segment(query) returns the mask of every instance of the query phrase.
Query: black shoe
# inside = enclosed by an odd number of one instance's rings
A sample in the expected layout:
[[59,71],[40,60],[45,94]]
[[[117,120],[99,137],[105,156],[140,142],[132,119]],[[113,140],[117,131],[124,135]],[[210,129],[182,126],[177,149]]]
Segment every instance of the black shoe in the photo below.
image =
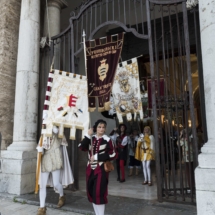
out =
[[117,181],[120,181],[120,178],[118,176]]
[[121,180],[120,179],[120,183],[126,182],[125,181],[125,179]]

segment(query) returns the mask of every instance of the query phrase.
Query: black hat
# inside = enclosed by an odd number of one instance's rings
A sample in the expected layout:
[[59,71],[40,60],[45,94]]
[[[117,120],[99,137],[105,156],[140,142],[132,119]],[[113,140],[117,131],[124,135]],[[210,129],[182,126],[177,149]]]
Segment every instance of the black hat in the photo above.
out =
[[101,123],[107,125],[106,121],[105,121],[101,119],[100,119],[96,121],[93,127],[93,132],[96,132],[97,126]]
[[125,130],[127,130],[127,126],[125,124],[121,124],[118,126],[119,132],[122,126],[126,127],[125,128]]

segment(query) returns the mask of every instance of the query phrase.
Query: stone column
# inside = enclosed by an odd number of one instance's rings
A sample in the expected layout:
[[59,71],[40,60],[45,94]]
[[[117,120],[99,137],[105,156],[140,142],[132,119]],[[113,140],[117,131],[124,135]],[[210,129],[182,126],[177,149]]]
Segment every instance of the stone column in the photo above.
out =
[[[67,7],[68,5],[67,1],[63,0],[48,0],[48,11],[46,8],[45,14],[43,34],[44,37],[50,37],[50,38],[59,34],[61,30],[60,29],[60,16],[61,10]],[[55,45],[55,51],[54,49],[55,55],[55,69],[60,69],[59,54],[59,45]],[[49,20],[49,24],[48,22]],[[46,80],[45,81],[46,83]]]
[[[48,8],[45,8],[44,23],[43,33],[42,37],[52,37],[58,35],[60,32],[60,18],[61,10],[67,7],[68,5],[67,1],[63,0],[48,0]],[[49,49],[46,48],[48,47],[45,47],[42,54],[40,77],[41,82],[40,83],[40,113],[39,120],[40,126],[42,123],[42,113],[44,105],[45,94],[47,85],[48,74],[50,69],[52,58],[50,61],[49,56]],[[59,54],[59,50],[58,45],[55,45],[55,51],[54,49],[55,55],[54,69],[60,69]],[[46,4],[43,5],[46,6]]]
[[33,1],[29,0],[22,0],[21,11],[19,34],[18,52],[17,67],[16,86],[15,101],[15,105],[13,137],[13,144],[6,149],[11,150],[28,151],[35,150],[36,143],[38,108],[38,91],[39,69],[39,61],[40,21],[40,1],[38,0]]
[[[67,8],[68,4],[66,0],[48,0],[48,11],[49,25],[50,37],[54,36],[60,33],[60,17],[61,9]],[[48,24],[47,13],[47,9],[45,13],[44,27],[43,32],[43,36],[48,36]]]
[[215,1],[207,0],[199,0],[200,25],[201,35],[202,56],[203,60],[203,68],[205,95],[206,111],[207,127],[208,137],[208,141],[201,149],[202,153],[198,157],[199,161],[199,165],[195,172],[196,180],[197,207],[198,215],[210,215],[215,214],[215,181],[214,183],[215,175],[215,129],[214,131],[215,123],[215,74],[214,70],[215,66]]
[[13,137],[13,126],[14,104],[15,91],[16,75],[16,68],[18,45],[18,41],[19,25],[21,4],[21,0],[1,0],[1,5],[5,5],[0,8],[0,105],[0,130],[2,137],[1,149],[5,149],[12,143]]
[[31,192],[34,190],[35,182],[36,158],[36,143],[38,108],[38,90],[39,68],[39,53],[40,31],[40,0],[22,0],[19,33],[18,52],[15,97],[14,130],[13,128],[13,143],[8,147],[6,151],[2,151],[2,172],[0,175],[0,187],[5,189],[4,192],[15,194],[23,194]]

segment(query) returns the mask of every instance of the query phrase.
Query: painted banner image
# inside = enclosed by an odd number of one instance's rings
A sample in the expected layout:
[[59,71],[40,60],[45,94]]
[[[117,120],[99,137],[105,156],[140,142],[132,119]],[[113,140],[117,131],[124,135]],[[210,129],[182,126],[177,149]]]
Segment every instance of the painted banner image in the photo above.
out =
[[96,98],[98,98],[98,112],[102,112],[110,109],[110,95],[112,87],[113,81],[116,71],[123,44],[124,33],[123,33],[116,36],[117,40],[113,42],[113,36],[106,36],[106,42],[104,43],[104,39],[97,39],[93,41],[87,41],[86,44],[87,71],[88,83],[89,112],[92,112],[96,110]]
[[130,60],[133,62],[129,64],[128,65],[127,61],[123,62],[120,64],[118,66],[116,74],[114,81],[112,92],[114,100],[114,104],[116,109],[117,116],[119,121],[119,123],[123,123],[123,116],[126,116],[128,122],[132,120],[132,114],[134,114],[134,118],[136,121],[136,117],[138,113],[140,115],[140,119],[143,120],[143,114],[141,96],[140,92],[139,77],[139,72],[138,67],[137,58],[134,58]]
[[58,70],[54,70],[49,73],[49,77],[47,87],[45,104],[43,114],[43,124],[45,128],[42,130],[42,134],[48,137],[52,137],[52,130],[54,125],[59,127],[59,138],[63,138],[64,128],[70,128],[70,139],[75,140],[75,135],[76,129],[82,129],[82,137],[87,133],[89,125],[89,117],[87,97],[87,81],[86,76],[74,75],[74,74]]

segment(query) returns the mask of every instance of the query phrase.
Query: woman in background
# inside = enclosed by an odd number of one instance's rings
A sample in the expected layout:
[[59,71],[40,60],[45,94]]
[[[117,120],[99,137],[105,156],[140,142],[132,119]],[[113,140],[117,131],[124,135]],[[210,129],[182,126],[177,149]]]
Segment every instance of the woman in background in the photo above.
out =
[[147,183],[150,187],[152,185],[151,170],[150,163],[151,165],[151,160],[153,160],[155,159],[154,154],[155,154],[154,149],[154,137],[155,136],[151,135],[151,130],[149,126],[145,126],[144,129],[143,134],[140,134],[140,136],[138,140],[137,146],[135,154],[135,158],[138,160],[142,161],[144,178],[144,182],[141,184],[146,185]]
[[137,130],[134,130],[130,133],[132,134],[128,137],[128,141],[129,157],[129,176],[132,176],[133,174],[134,166],[136,169],[136,173],[135,173],[137,176],[140,168],[140,161],[135,159],[135,154],[137,143],[139,136],[138,138],[138,134]]
[[[120,124],[117,130],[117,128],[116,128],[112,131],[110,135],[112,135],[111,138],[115,143],[116,141],[116,148],[117,156],[116,160],[117,174],[117,181],[121,182],[121,183],[125,182],[125,167],[124,167],[126,164],[128,152],[127,153],[128,144],[127,146],[128,140],[128,138],[126,132],[127,128],[125,124]],[[117,132],[118,129],[118,134]],[[120,174],[121,172],[121,176]]]

